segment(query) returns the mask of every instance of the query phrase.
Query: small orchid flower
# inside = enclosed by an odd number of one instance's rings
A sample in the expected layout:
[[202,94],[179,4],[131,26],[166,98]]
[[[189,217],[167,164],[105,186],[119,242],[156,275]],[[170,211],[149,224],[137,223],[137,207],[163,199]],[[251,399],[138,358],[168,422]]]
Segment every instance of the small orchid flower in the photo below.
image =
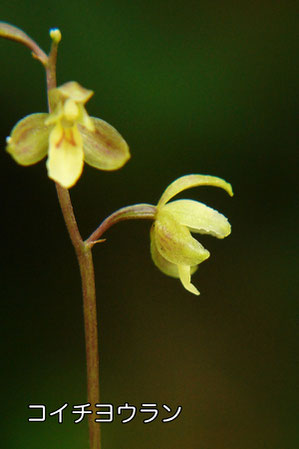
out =
[[49,91],[49,102],[51,113],[38,113],[29,115],[18,122],[13,129],[11,135],[7,139],[7,150],[18,163],[25,166],[37,163],[48,154],[47,167],[49,177],[64,187],[69,188],[75,184],[82,173],[84,162],[98,169],[105,170],[115,170],[122,167],[126,163],[130,156],[128,145],[119,133],[111,125],[100,119],[88,116],[84,106],[93,94],[93,92],[84,88],[76,82],[71,81]]
[[151,229],[151,252],[154,263],[162,272],[170,276],[180,279],[184,287],[190,292],[196,295],[200,294],[196,287],[191,283],[191,276],[196,270],[199,264],[208,258],[210,254],[197,240],[192,237],[191,232],[211,235],[221,239],[229,235],[231,231],[231,227],[226,217],[204,204],[197,201],[183,199],[169,202],[174,196],[186,189],[202,185],[209,185],[223,188],[232,196],[233,194],[231,185],[218,177],[199,175],[188,175],[177,179],[167,187],[158,203],[156,209],[155,220]]

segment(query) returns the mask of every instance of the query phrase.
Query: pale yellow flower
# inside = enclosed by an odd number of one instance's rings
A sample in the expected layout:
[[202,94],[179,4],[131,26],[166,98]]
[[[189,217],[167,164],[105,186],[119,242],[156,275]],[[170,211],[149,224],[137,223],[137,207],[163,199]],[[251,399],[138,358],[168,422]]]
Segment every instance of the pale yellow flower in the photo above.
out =
[[93,94],[91,90],[85,89],[76,82],[70,82],[49,91],[49,102],[52,113],[43,113],[31,114],[18,122],[13,129],[11,135],[7,139],[7,150],[18,163],[25,166],[37,163],[48,154],[47,167],[49,177],[64,187],[69,188],[75,184],[82,173],[84,162],[98,169],[105,170],[115,170],[122,167],[126,163],[130,156],[128,145],[117,131],[111,125],[100,119],[88,116],[84,106]]
[[173,197],[184,190],[193,187],[204,185],[209,185],[224,188],[232,197],[233,193],[230,184],[219,178],[210,176],[198,175],[187,175],[178,179],[168,186],[158,203],[154,222],[151,229],[151,252],[153,260],[157,267],[164,273],[170,276],[180,279],[184,287],[190,292],[199,296],[199,291],[191,282],[191,276],[196,270],[199,264],[208,258],[210,254],[197,240],[192,237],[191,232],[203,234],[209,234],[221,239],[229,235],[231,231],[231,227],[226,217],[215,210],[197,201],[184,199],[168,202]]

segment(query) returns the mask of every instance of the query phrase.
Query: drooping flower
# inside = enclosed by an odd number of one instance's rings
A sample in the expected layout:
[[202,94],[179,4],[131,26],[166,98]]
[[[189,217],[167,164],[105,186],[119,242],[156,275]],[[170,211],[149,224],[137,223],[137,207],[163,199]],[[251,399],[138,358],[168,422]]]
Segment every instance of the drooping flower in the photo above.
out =
[[42,113],[32,114],[22,119],[16,124],[7,140],[7,150],[18,163],[25,166],[37,163],[48,154],[47,167],[49,177],[66,188],[72,187],[77,181],[82,173],[84,162],[98,169],[105,170],[115,170],[122,167],[126,163],[130,156],[128,145],[116,129],[101,119],[88,116],[84,106],[93,94],[93,92],[84,88],[76,82],[71,81],[49,91],[49,102],[51,113]]
[[169,202],[174,196],[186,189],[193,187],[204,185],[216,186],[224,189],[232,196],[233,194],[231,185],[225,181],[216,177],[200,175],[188,175],[177,179],[165,190],[157,206],[155,220],[151,229],[151,252],[154,263],[162,272],[170,276],[180,279],[184,287],[190,292],[199,296],[199,291],[191,282],[191,276],[196,270],[199,264],[208,258],[210,254],[196,239],[192,237],[191,232],[203,234],[209,234],[221,239],[229,235],[231,231],[231,227],[226,217],[215,210],[197,201],[183,199]]

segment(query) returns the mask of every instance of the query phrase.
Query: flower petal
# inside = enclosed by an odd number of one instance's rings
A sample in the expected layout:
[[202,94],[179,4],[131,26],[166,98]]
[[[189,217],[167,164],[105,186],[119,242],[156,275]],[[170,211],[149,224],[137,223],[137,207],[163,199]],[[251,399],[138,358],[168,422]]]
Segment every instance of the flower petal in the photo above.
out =
[[24,118],[17,123],[13,129],[11,135],[7,139],[7,150],[15,160],[18,163],[25,166],[34,164],[38,162],[46,156],[48,149],[49,132],[51,128],[45,125],[45,121],[49,115],[45,113],[38,113],[36,114],[32,114]]
[[81,124],[78,125],[79,130],[83,138],[84,158],[89,165],[102,170],[115,170],[121,168],[126,163],[130,156],[128,145],[116,129],[104,121],[100,119],[92,117],[91,119],[94,126],[94,131],[91,131]]
[[177,200],[163,205],[163,209],[171,213],[172,216],[182,225],[186,226],[193,232],[204,234],[209,234],[218,238],[223,238],[229,235],[231,231],[231,227],[226,217],[215,210],[199,202],[191,200]]
[[[179,267],[179,266],[166,260],[159,252],[155,241],[155,236],[154,227],[153,225],[150,232],[151,248],[151,253],[154,264],[165,274],[172,277],[176,278],[180,278]],[[196,266],[189,267],[189,271],[190,275],[194,273],[197,269],[199,265],[194,265]]]
[[222,179],[217,177],[205,175],[198,175],[194,174],[192,175],[187,175],[179,178],[169,185],[164,192],[158,203],[158,206],[162,206],[166,204],[170,199],[179,193],[186,189],[198,186],[206,185],[218,187],[223,188],[231,197],[233,194],[231,185]]
[[150,233],[151,244],[150,249],[151,249],[151,253],[154,264],[165,274],[175,278],[179,278],[178,266],[175,264],[170,262],[163,257],[159,252],[156,245],[154,227],[152,226]]
[[200,293],[196,287],[191,283],[191,275],[190,266],[183,265],[179,265],[178,267],[179,275],[181,281],[186,290],[196,295],[200,295]]
[[69,188],[73,186],[81,175],[83,167],[83,160],[84,156],[82,144],[82,138],[76,126],[64,129],[60,124],[57,124],[50,134],[49,156],[47,161],[48,175],[49,177],[60,184],[65,188]]
[[175,220],[170,213],[166,211],[165,212],[163,207],[158,213],[154,223],[155,241],[159,253],[168,261],[178,265],[187,265],[192,266],[197,265],[209,257],[210,253],[195,239],[191,235],[187,227],[181,225],[177,222]]

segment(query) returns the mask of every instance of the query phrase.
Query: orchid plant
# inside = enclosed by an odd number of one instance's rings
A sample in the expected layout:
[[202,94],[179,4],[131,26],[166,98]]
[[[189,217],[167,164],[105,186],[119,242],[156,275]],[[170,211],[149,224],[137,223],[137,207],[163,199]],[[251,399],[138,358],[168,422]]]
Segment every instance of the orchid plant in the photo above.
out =
[[[58,198],[63,215],[79,264],[82,284],[84,313],[87,371],[87,397],[93,411],[100,398],[98,341],[96,299],[92,250],[95,244],[101,241],[104,234],[111,226],[123,220],[136,219],[148,219],[153,221],[150,232],[150,248],[154,264],[166,275],[179,279],[186,290],[198,296],[200,291],[191,283],[191,276],[196,270],[199,264],[208,258],[210,254],[190,233],[208,234],[221,239],[229,235],[231,231],[231,227],[226,217],[206,205],[194,200],[182,199],[171,201],[176,195],[187,189],[203,185],[213,186],[223,188],[231,197],[233,194],[231,185],[219,177],[195,174],[180,177],[168,186],[155,206],[145,203],[123,207],[108,216],[87,239],[83,240],[79,231],[68,190],[78,182],[84,166],[84,162],[100,170],[118,170],[130,159],[129,147],[126,142],[114,127],[99,118],[89,117],[84,106],[94,93],[74,81],[66,82],[58,88],[56,84],[56,65],[58,45],[61,39],[61,33],[57,28],[50,31],[52,45],[48,55],[26,34],[18,28],[0,21],[0,36],[23,44],[31,50],[34,58],[40,61],[45,69],[47,82],[48,112],[32,114],[22,119],[16,124],[7,140],[7,151],[17,163],[26,166],[37,163],[47,156],[46,164],[49,178],[55,182]],[[89,414],[89,449],[101,449],[100,425]]]

